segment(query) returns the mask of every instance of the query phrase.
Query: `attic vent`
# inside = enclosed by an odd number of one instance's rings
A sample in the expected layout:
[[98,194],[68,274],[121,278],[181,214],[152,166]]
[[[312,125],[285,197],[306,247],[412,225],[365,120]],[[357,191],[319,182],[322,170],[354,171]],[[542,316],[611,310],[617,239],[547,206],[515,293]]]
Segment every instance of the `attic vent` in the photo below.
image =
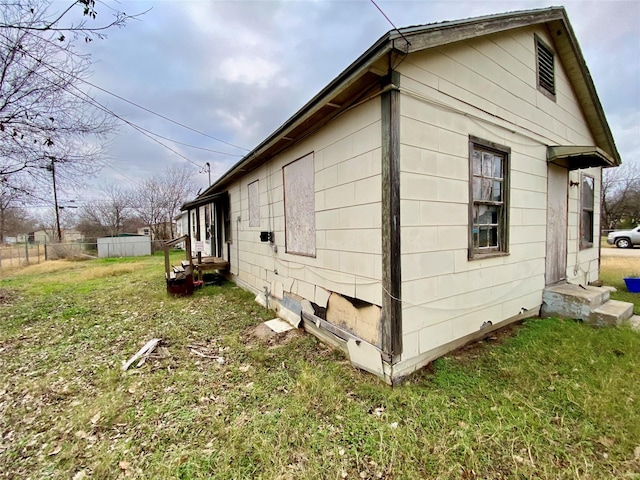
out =
[[537,65],[538,81],[538,87],[542,92],[555,98],[555,88],[554,65],[554,55],[550,48],[545,45],[539,38],[536,38]]

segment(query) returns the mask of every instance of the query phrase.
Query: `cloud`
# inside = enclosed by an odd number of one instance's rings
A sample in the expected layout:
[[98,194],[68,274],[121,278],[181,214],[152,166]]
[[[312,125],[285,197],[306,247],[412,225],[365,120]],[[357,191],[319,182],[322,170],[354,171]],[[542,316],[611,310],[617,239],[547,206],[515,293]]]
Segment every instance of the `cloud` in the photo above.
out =
[[[392,27],[369,1],[179,1],[144,2],[123,0],[114,7],[127,12],[138,12],[153,6],[151,11],[125,28],[111,31],[107,40],[81,47],[93,53],[95,73],[91,81],[139,104],[215,137],[248,149],[254,148]],[[568,0],[566,8],[593,77],[619,149],[625,161],[638,157],[640,95],[640,2],[593,1],[589,2]],[[377,1],[393,22],[400,27],[516,10],[550,6],[546,1],[495,1],[490,2],[424,1]],[[108,152],[118,168],[128,176],[139,178],[155,172],[163,166],[186,161],[128,127],[122,127]],[[129,120],[176,141],[236,154],[242,151],[180,127],[106,95],[99,94],[100,99]],[[239,158],[199,150],[171,143],[178,151],[200,166],[208,161],[219,176]],[[195,181],[202,183],[204,175],[195,175]]]

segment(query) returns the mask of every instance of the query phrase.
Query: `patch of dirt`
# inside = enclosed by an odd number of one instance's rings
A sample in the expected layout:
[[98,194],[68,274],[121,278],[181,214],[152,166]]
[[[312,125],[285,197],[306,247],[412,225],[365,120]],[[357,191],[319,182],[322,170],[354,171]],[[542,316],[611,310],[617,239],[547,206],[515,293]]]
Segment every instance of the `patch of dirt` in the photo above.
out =
[[14,301],[19,299],[19,296],[14,292],[10,290],[6,289],[0,289],[0,304],[5,305],[11,305]]
[[522,327],[522,322],[516,322],[487,334],[487,336],[480,340],[468,344],[446,355],[452,357],[462,362],[469,362],[475,360],[488,347],[501,344],[507,339],[516,336]]
[[265,345],[272,348],[290,343],[295,340],[302,337],[305,332],[301,329],[294,329],[279,333],[274,331],[262,322],[254,327],[250,328],[244,332],[243,337],[244,343],[250,346],[255,345]]

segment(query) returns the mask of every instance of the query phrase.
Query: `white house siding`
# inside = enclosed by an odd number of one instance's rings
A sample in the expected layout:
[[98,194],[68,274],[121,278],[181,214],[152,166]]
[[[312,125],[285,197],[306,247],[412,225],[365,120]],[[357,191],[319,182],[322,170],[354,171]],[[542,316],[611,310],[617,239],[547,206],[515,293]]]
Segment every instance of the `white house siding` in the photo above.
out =
[[[573,186],[569,188],[568,208],[568,243],[567,254],[568,258],[566,275],[569,282],[583,284],[595,281],[599,278],[600,219],[601,209],[600,201],[601,197],[601,178],[602,172],[600,168],[590,168],[569,173],[569,179],[573,184],[577,183],[580,186]],[[581,174],[592,176],[594,180],[594,227],[593,248],[580,249],[580,238],[581,234],[580,225],[581,203],[580,204]]]
[[[494,324],[517,315],[524,309],[537,310],[545,283],[547,183],[547,145],[593,145],[594,141],[562,66],[556,55],[556,78],[557,98],[555,102],[536,89],[536,62],[534,32],[551,46],[553,41],[544,29],[528,28],[480,38],[410,55],[399,65],[401,93],[401,204],[403,353],[400,362],[394,368],[394,375],[406,374],[433,358],[436,348],[478,331],[484,322],[490,321]],[[509,255],[479,260],[468,260],[469,142],[470,135],[511,148],[509,230]],[[597,249],[578,251],[579,188],[569,188],[569,241],[567,273],[574,280],[586,269],[590,280],[597,278]],[[594,169],[597,205],[600,190],[598,169]],[[571,172],[570,179],[579,180],[579,173]],[[599,204],[593,217],[598,218]]]
[[[381,271],[381,108],[380,98],[374,98],[342,115],[302,141],[243,177],[229,188],[233,242],[231,249],[231,272],[236,281],[262,294],[266,286],[276,298],[285,291],[326,307],[327,292],[336,292],[380,306],[382,302]],[[284,205],[283,166],[313,152],[314,182],[315,209],[316,257],[286,253]],[[251,226],[249,211],[249,185],[258,180],[260,217],[258,226]],[[260,241],[260,231],[274,231],[274,245]]]

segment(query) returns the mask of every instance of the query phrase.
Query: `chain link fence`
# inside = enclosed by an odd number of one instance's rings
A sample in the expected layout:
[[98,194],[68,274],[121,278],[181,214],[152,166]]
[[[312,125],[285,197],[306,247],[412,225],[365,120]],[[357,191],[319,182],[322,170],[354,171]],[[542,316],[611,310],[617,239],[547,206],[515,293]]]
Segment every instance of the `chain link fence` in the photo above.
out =
[[[79,242],[48,244],[41,244],[33,243],[9,245],[0,245],[0,270],[27,266],[41,263],[48,260],[69,259],[87,259],[103,257],[140,256],[138,247],[144,245],[151,248],[150,253],[161,251],[164,243],[161,239],[151,241],[147,238],[133,242],[129,242],[129,248],[115,247],[110,244],[102,245],[100,253],[98,249],[98,242]],[[148,250],[142,254],[148,254]]]
[[22,244],[0,246],[0,270],[21,267],[41,263],[48,260],[54,260],[66,258],[90,258],[97,257],[97,247],[96,243],[84,243],[74,242],[72,243],[48,244],[34,244],[30,243]]

